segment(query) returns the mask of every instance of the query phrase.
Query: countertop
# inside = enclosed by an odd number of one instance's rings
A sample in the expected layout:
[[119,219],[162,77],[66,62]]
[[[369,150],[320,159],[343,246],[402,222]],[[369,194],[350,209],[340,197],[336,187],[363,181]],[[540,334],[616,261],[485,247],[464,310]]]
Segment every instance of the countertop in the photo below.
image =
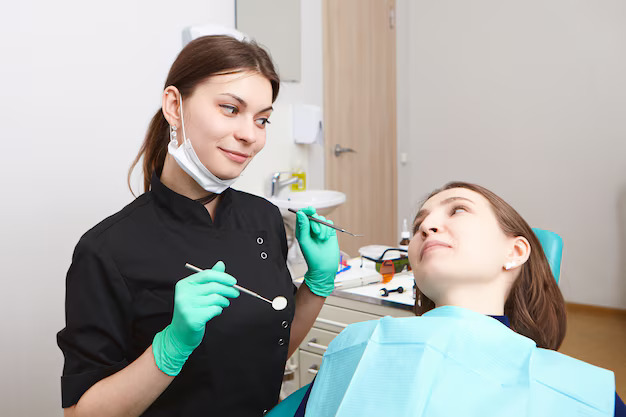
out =
[[[409,311],[413,310],[415,300],[413,298],[413,276],[411,271],[405,271],[394,275],[391,281],[385,284],[380,282],[382,277],[374,268],[374,263],[370,261],[365,260],[361,263],[361,258],[353,258],[347,262],[351,269],[338,273],[335,282],[335,289],[331,295],[334,296],[372,304],[391,307]],[[380,295],[380,291],[383,287],[389,290],[397,288],[401,286],[404,289],[403,293],[394,292],[385,297]],[[295,285],[299,285],[303,282],[303,277],[299,277],[294,280]],[[352,288],[341,288],[344,286],[349,286]]]

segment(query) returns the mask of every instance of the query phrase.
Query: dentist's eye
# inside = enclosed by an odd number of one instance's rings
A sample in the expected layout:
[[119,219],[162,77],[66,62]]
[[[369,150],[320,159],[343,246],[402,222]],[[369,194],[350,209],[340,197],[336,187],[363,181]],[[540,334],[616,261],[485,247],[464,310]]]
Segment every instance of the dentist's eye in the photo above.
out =
[[267,124],[271,124],[271,123],[268,118],[260,118],[256,120],[257,125],[260,127],[264,128]]
[[219,106],[222,110],[222,112],[228,115],[234,115],[238,113],[238,109],[236,106],[224,104],[220,104]]

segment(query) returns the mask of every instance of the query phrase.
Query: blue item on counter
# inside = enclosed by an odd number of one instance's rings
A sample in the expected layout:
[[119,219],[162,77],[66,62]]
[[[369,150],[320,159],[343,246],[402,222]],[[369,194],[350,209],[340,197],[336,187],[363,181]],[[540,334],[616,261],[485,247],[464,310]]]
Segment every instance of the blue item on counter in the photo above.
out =
[[351,265],[347,265],[343,267],[336,273],[339,274],[348,270],[351,268]]

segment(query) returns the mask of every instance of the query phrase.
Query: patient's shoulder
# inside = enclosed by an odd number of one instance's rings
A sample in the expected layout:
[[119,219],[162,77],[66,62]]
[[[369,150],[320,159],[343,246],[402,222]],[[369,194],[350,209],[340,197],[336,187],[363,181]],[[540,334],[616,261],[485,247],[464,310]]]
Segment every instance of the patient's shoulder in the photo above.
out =
[[531,379],[539,383],[542,389],[547,389],[557,395],[562,395],[575,399],[596,409],[613,412],[615,401],[615,378],[613,372],[548,349],[536,348],[533,354],[530,367]]
[[364,343],[369,339],[380,321],[380,319],[354,323],[349,325],[336,337],[331,342],[326,352],[327,355],[337,352],[350,347]]

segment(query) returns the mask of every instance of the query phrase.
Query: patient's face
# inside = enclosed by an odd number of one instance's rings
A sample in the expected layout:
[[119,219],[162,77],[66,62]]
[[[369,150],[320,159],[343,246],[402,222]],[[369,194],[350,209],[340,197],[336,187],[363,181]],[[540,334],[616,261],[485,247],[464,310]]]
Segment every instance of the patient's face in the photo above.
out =
[[500,276],[506,257],[509,239],[501,229],[489,202],[480,194],[464,188],[456,188],[440,192],[426,201],[419,213],[414,224],[414,233],[409,246],[409,259],[413,269],[416,283],[423,293],[436,302],[440,294],[461,285],[485,283],[496,279]]

